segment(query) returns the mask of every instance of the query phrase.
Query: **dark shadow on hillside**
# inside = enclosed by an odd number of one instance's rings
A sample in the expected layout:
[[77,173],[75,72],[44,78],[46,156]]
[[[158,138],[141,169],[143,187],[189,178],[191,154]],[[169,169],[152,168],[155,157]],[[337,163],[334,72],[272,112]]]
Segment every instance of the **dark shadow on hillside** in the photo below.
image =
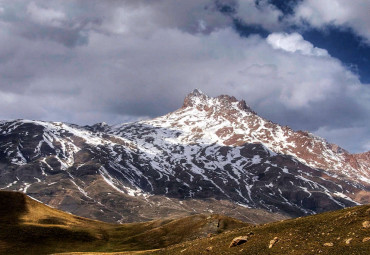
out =
[[23,214],[27,213],[28,210],[26,206],[26,196],[23,194],[18,192],[4,191],[0,191],[0,224],[11,224],[15,225],[20,223],[20,218]]
[[22,216],[32,212],[27,206],[27,200],[31,199],[24,194],[19,192],[4,191],[0,191],[0,254],[50,254],[55,252],[68,250],[71,245],[76,249],[81,245],[90,243],[97,240],[88,230],[76,227],[66,228],[59,225],[52,226],[55,224],[63,223],[63,220],[53,216],[51,213],[49,217],[40,220],[37,224],[30,224],[21,220]]

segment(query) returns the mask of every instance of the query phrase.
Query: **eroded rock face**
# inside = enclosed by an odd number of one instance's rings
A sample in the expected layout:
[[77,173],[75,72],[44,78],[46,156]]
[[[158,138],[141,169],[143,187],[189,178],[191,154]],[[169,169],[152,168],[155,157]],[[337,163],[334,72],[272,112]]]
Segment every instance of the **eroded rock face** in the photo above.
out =
[[[365,203],[370,201],[368,155],[352,155],[344,150],[306,132],[292,130],[261,118],[242,101],[230,96],[209,97],[198,91],[194,91],[185,98],[183,107],[167,115],[147,121],[111,126],[104,123],[83,127],[63,123],[20,120],[0,122],[0,189],[20,190],[50,205],[80,215],[104,220],[125,221],[147,220],[173,214],[191,213],[195,208],[200,212],[209,211],[226,214],[252,212],[246,207],[257,208],[297,216],[337,209],[357,204],[354,200]],[[263,213],[259,211],[252,220],[261,220]]]

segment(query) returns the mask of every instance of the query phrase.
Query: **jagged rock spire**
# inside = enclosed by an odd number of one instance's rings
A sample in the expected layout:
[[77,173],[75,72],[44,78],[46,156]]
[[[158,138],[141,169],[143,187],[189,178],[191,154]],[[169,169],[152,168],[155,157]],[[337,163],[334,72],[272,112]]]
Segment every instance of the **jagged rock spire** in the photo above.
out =
[[208,98],[209,100],[209,97],[203,93],[203,92],[198,89],[195,89],[185,97],[183,105],[183,108],[189,107],[193,107],[198,104],[204,102],[205,104]]
[[201,106],[199,105],[205,106],[209,106],[214,105],[215,101],[219,103],[226,108],[228,108],[232,107],[233,103],[237,103],[237,107],[241,110],[249,111],[250,112],[256,114],[246,103],[243,99],[239,101],[233,96],[225,95],[221,95],[217,97],[213,98],[208,96],[198,89],[195,89],[185,97],[184,102],[182,108],[192,107]]
[[201,90],[197,89],[195,89],[189,94],[194,94],[192,95],[197,96],[204,95],[204,94]]

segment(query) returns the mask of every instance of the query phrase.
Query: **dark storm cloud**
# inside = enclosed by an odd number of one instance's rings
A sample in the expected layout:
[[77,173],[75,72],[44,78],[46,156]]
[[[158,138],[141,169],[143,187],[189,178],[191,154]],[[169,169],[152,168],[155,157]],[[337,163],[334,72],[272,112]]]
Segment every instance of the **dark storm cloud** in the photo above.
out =
[[38,5],[33,2],[23,2],[23,5],[19,2],[8,3],[4,4],[2,16],[0,15],[2,21],[12,26],[9,32],[23,36],[27,39],[38,40],[50,40],[58,42],[68,47],[73,47],[77,45],[86,44],[87,42],[87,37],[83,30],[92,22],[98,22],[93,20],[83,19],[77,19],[73,20],[67,17],[63,11],[44,6],[40,0],[41,5]]
[[29,24],[23,27],[25,28],[21,31],[19,31],[20,34],[28,39],[37,40],[49,40],[58,42],[66,46],[66,47],[70,47],[81,46],[88,43],[88,38],[87,34],[82,31],[78,28],[58,28],[46,26],[38,26],[33,24]]
[[[268,1],[220,1],[202,0],[180,1],[161,0],[151,1],[0,1],[0,109],[0,118],[25,118],[64,121],[81,124],[90,124],[102,121],[117,123],[158,116],[179,108],[186,94],[196,87],[211,95],[229,94],[245,100],[263,116],[285,125],[289,125],[297,129],[316,131],[354,151],[363,150],[369,147],[369,88],[360,82],[359,77],[326,51],[314,46],[297,33],[286,34],[281,32],[286,24],[282,18],[283,12]],[[242,38],[235,30],[235,18],[251,27],[258,27],[270,34],[267,38],[251,34]],[[355,130],[363,139],[343,139],[341,135]]]

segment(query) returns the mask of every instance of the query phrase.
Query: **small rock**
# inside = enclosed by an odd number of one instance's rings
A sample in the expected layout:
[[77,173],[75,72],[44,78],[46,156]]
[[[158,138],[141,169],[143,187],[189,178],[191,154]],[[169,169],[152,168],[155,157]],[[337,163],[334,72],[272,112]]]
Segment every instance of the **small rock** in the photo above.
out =
[[365,221],[362,223],[362,227],[365,228],[369,228],[370,226],[370,221]]
[[213,247],[211,246],[209,247],[208,248],[207,246],[206,251],[212,251],[213,249]]
[[348,246],[353,238],[349,238],[345,240],[345,242]]
[[213,236],[213,234],[212,233],[208,233],[207,236],[209,238]]
[[370,237],[367,237],[363,238],[362,242],[365,242],[370,241]]
[[332,247],[335,245],[333,243],[329,242],[330,243],[324,243],[323,245],[328,247]]
[[235,238],[234,238],[231,243],[230,242],[229,248],[239,245],[243,244],[243,243],[247,242],[248,238],[248,236],[239,236]]
[[274,237],[274,239],[270,240],[269,247],[269,249],[273,247],[279,240],[278,237]]

